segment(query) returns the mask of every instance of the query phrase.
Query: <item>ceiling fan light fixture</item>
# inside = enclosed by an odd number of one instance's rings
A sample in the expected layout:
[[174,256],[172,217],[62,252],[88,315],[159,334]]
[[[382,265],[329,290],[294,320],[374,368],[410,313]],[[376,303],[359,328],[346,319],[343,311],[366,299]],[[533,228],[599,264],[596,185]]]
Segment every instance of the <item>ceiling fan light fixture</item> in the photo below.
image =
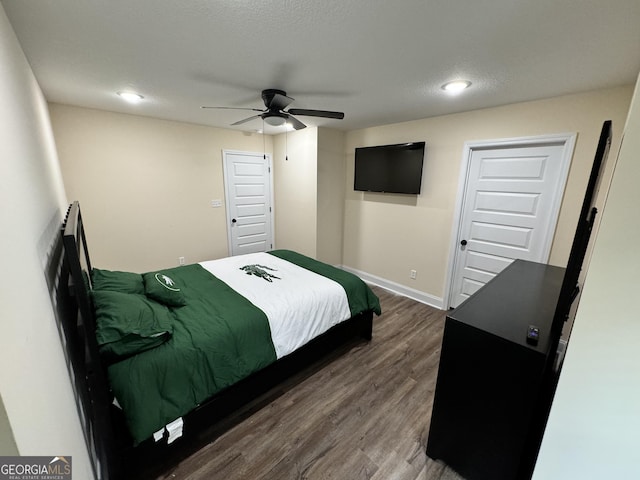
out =
[[455,80],[442,85],[442,89],[448,93],[455,95],[460,93],[471,85],[471,82],[466,80]]
[[268,124],[272,126],[280,126],[284,125],[287,119],[284,115],[273,113],[274,114],[265,115],[264,117],[264,121]]

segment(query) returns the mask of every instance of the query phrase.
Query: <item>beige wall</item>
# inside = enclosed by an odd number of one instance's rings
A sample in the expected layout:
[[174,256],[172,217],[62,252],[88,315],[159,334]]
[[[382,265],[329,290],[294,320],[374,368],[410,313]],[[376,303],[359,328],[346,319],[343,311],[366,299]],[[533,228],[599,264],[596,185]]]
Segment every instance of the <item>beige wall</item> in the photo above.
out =
[[45,268],[67,204],[45,99],[10,25],[3,9],[0,5],[0,151],[0,222],[2,226],[0,249],[3,253],[2,270],[0,277],[0,314],[2,330],[0,337],[0,393],[10,428],[0,411],[0,444],[4,454],[15,453],[15,446],[21,455],[52,456],[63,454],[73,456],[73,478],[90,480],[93,476],[78,416],[45,276]]
[[276,248],[295,250],[309,256],[315,257],[317,244],[316,232],[317,218],[317,191],[318,129],[309,127],[302,130],[289,132],[274,137],[274,154],[273,158],[274,172],[275,240]]
[[[640,325],[636,298],[640,263],[640,251],[634,241],[640,234],[640,217],[636,212],[640,197],[640,82],[639,77],[608,197],[601,220],[566,356],[534,474],[534,480],[577,480],[597,478],[640,479],[640,464],[637,460],[640,426],[640,383],[637,376],[640,371],[640,354],[638,348]],[[610,154],[615,157],[615,149]]]
[[[263,152],[265,148],[270,154],[272,146],[271,137],[229,130],[56,104],[50,104],[50,111],[62,170],[69,200],[79,200],[82,207],[93,264],[97,267],[141,272],[178,265],[178,257],[184,256],[187,263],[228,256],[228,250],[222,158],[222,149]],[[210,207],[213,199],[223,200],[223,206],[219,208]]]
[[[471,141],[576,132],[578,136],[550,258],[551,264],[564,265],[567,260],[602,122],[611,118],[614,126],[613,150],[617,148],[632,93],[632,86],[621,87],[433,118],[348,132],[346,139],[347,168],[343,264],[348,267],[423,293],[437,301],[442,300],[445,284],[461,160],[465,142]],[[422,193],[418,196],[408,196],[354,192],[353,187],[354,151],[355,147],[423,140],[427,143],[423,177]],[[413,269],[417,270],[417,279],[410,280],[408,272]],[[605,182],[610,173],[610,166],[605,171]]]

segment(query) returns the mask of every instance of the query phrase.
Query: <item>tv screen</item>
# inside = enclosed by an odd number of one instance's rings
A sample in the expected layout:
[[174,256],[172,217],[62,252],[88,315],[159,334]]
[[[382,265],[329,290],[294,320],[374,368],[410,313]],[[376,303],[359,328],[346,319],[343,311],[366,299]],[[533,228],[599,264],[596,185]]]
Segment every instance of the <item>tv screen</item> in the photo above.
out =
[[411,194],[419,194],[421,189],[422,172],[425,146],[425,141],[399,144],[356,148],[355,155],[354,190],[360,191]]

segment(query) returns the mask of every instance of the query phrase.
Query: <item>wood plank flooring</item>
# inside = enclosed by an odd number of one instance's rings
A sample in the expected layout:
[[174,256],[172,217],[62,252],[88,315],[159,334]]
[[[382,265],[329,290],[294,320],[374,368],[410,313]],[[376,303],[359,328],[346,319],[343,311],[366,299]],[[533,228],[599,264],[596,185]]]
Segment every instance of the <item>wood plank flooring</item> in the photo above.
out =
[[218,438],[162,475],[157,479],[214,480],[281,480],[298,479],[321,480],[327,479],[346,480],[461,480],[458,475],[442,464],[426,457],[425,451],[443,330],[445,312],[374,287],[381,301],[383,314],[374,318],[373,340],[369,343],[362,342],[317,366],[281,395]]

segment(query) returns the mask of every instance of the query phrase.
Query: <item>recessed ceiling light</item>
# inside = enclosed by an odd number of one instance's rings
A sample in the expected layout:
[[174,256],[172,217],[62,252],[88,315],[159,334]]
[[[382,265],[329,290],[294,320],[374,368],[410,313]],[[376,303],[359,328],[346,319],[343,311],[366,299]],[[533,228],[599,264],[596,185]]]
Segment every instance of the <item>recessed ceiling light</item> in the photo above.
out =
[[137,103],[141,101],[144,97],[142,95],[132,92],[117,92],[118,95],[126,101],[132,103]]
[[445,91],[452,94],[457,94],[461,92],[467,88],[471,85],[471,81],[461,80],[455,80],[457,81],[452,81],[445,84],[440,87]]

